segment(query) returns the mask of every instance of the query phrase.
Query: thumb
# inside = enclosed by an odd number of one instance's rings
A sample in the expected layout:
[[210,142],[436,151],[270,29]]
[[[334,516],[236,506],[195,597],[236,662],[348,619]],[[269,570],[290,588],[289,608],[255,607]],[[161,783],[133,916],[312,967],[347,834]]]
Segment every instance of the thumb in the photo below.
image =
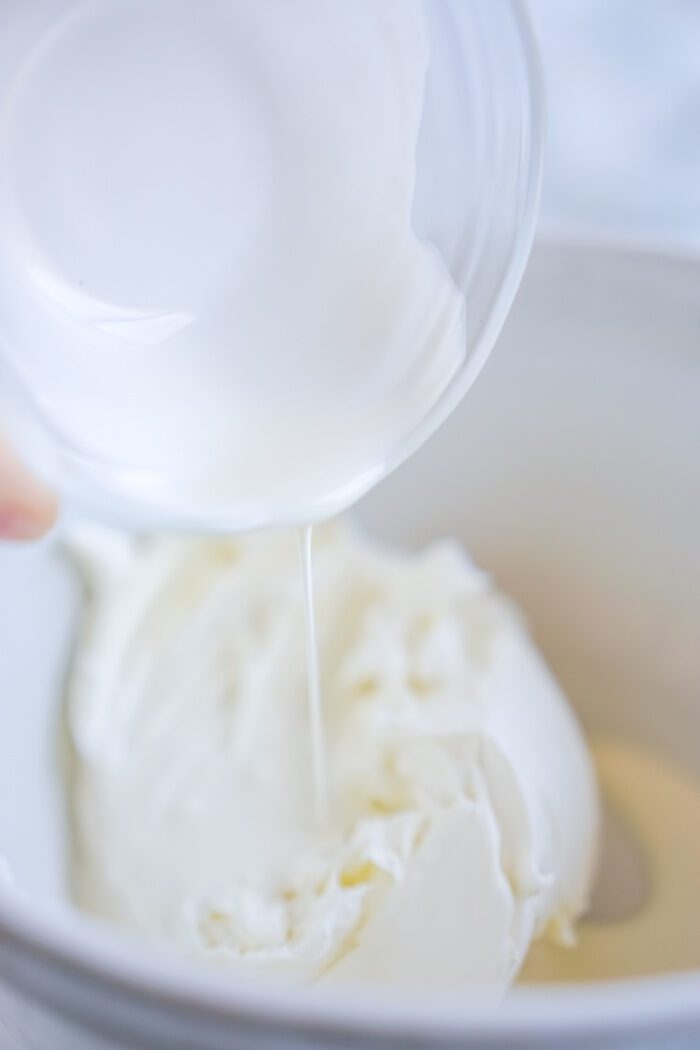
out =
[[0,539],[21,540],[29,540],[38,538],[48,531],[55,522],[58,512],[58,498],[27,470],[17,458],[0,433]]

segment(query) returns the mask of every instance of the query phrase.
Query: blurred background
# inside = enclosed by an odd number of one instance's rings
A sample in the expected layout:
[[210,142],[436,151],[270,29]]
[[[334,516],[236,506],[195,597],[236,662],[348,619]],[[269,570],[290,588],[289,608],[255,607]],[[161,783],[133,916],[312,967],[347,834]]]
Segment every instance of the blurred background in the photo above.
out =
[[647,241],[689,251],[700,251],[700,0],[529,0],[529,7],[542,54],[548,101],[548,138],[540,229],[545,232],[600,234],[617,239]]

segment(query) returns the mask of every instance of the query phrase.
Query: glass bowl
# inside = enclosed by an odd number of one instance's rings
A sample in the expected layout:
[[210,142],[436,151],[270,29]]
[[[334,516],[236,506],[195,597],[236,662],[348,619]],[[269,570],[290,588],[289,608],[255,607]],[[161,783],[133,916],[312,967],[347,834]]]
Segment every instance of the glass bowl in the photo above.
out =
[[[314,203],[283,261],[259,260],[256,247],[275,216],[278,199],[304,171],[284,168],[262,132],[281,85],[292,93],[311,18],[342,18],[345,5],[280,4],[274,17],[286,20],[285,51],[267,68],[252,67],[241,41],[241,7],[224,1],[203,7],[192,0],[104,0],[99,4],[42,1],[2,14],[4,46],[0,58],[0,286],[0,382],[3,421],[24,456],[80,510],[126,526],[227,531],[321,520],[354,502],[426,440],[465,394],[495,342],[519,284],[532,241],[541,174],[542,103],[534,45],[520,4],[482,0],[424,0],[421,16],[429,56],[406,225],[436,279],[418,288],[402,276],[406,253],[370,233],[351,269],[342,243],[354,226],[339,216],[338,236],[324,232],[317,245],[329,258],[308,271],[304,230],[313,238]],[[357,215],[378,192],[369,153],[344,160],[357,171]],[[359,63],[355,99],[346,100],[350,121],[369,121],[367,89]],[[255,307],[247,294],[258,265],[280,277]],[[316,323],[328,334],[321,354],[295,325],[299,316]],[[245,197],[251,186],[272,176],[280,176],[261,200]],[[321,55],[316,89],[322,91],[336,56]],[[333,193],[333,173],[312,190]],[[378,306],[371,323],[365,317],[372,295]],[[409,12],[402,3],[395,25],[405,25]],[[317,156],[325,164],[329,151],[321,138]],[[336,61],[356,61],[356,46]]]

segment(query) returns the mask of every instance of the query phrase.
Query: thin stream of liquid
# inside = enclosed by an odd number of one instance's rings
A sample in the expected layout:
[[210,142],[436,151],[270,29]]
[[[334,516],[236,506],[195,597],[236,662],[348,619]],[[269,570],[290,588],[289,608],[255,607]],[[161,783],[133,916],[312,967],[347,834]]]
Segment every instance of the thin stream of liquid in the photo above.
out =
[[328,784],[326,764],[326,751],[320,676],[320,668],[316,632],[313,587],[312,560],[312,525],[299,529],[298,536],[305,624],[308,703],[312,765],[312,775],[315,815],[317,823],[324,824],[328,814]]

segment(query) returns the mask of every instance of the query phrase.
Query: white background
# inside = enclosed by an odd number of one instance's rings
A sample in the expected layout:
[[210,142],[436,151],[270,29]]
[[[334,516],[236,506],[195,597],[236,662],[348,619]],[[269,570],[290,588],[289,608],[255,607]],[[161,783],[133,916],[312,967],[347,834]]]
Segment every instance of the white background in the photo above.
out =
[[541,229],[560,229],[656,242],[700,252],[700,0],[531,0],[529,7],[540,46],[547,89],[548,129]]

